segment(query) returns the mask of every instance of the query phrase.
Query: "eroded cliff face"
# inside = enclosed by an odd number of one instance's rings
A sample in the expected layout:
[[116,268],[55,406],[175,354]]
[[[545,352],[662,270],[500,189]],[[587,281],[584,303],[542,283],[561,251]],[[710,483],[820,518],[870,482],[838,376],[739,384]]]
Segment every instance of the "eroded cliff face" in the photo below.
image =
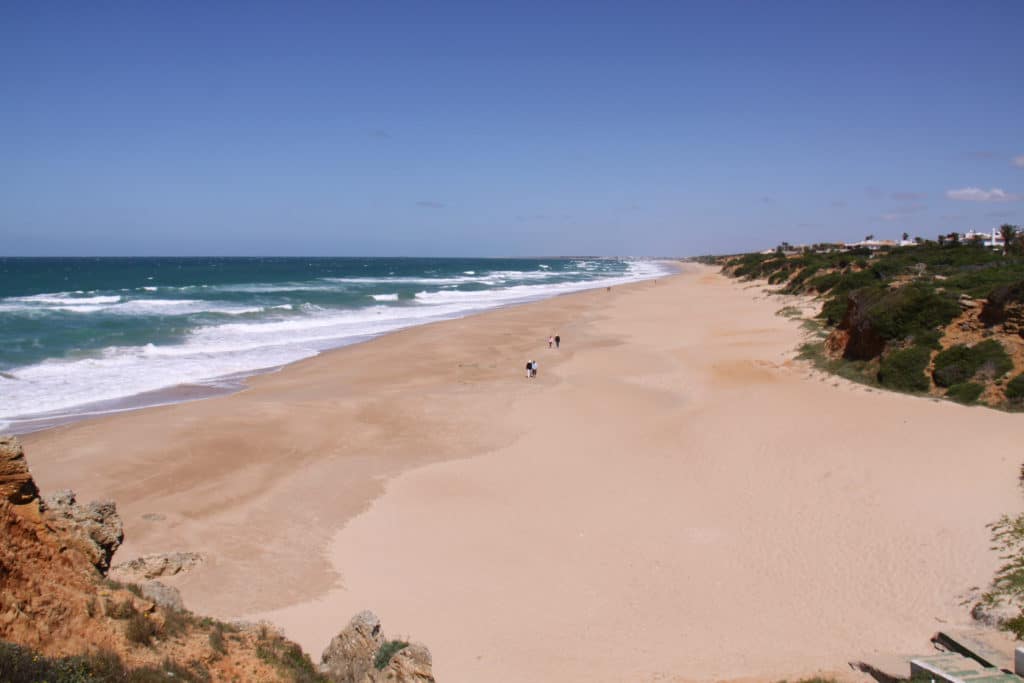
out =
[[835,338],[828,346],[847,359],[867,360],[880,356],[885,347],[886,341],[873,324],[868,312],[869,307],[876,302],[875,292],[868,290],[850,292],[846,313],[833,334]]
[[1014,334],[1024,337],[1024,280],[1015,284],[995,289],[986,299],[980,315],[981,321],[987,326],[999,326],[1006,334]]
[[[126,670],[146,670],[151,676],[186,681],[357,681],[361,683],[388,681],[433,682],[429,650],[421,646],[407,646],[380,660],[379,650],[384,636],[361,628],[359,615],[340,635],[352,648],[336,647],[318,668],[299,648],[268,624],[245,625],[224,623],[190,614],[181,607],[180,597],[157,582],[123,583],[105,578],[113,556],[123,539],[123,526],[112,501],[79,505],[73,492],[65,491],[41,499],[18,439],[0,435],[0,577],[0,640],[28,649],[28,659],[79,656],[108,668],[112,661]],[[201,561],[200,557],[176,553],[174,557],[144,558],[125,566],[145,579],[159,567],[160,572]],[[10,671],[14,656],[26,657],[26,651],[0,644],[0,672]]]
[[17,438],[9,436],[0,436],[0,499],[18,505],[28,503],[38,498],[38,490],[30,473],[24,457],[23,449]]

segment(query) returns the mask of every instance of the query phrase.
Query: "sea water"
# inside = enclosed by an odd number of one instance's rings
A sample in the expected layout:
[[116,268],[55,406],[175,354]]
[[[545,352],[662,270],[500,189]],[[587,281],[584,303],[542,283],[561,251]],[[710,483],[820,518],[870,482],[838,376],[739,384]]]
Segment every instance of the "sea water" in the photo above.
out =
[[42,426],[79,415],[154,403],[159,392],[184,385],[215,390],[236,386],[239,377],[276,367],[401,328],[569,292],[656,277],[667,269],[656,262],[604,258],[504,259],[350,258],[0,258],[0,428]]

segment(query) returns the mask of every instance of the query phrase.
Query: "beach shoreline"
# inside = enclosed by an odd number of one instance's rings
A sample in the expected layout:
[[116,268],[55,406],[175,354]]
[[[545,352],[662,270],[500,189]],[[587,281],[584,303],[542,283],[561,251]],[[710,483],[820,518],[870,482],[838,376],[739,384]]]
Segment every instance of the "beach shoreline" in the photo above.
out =
[[66,408],[14,416],[0,422],[0,432],[18,435],[23,435],[81,421],[110,415],[233,394],[247,389],[249,378],[277,372],[293,364],[347,347],[365,343],[405,329],[458,319],[508,307],[519,306],[561,296],[566,296],[580,292],[670,276],[680,271],[680,261],[665,259],[653,259],[649,261],[665,269],[663,274],[651,274],[626,282],[620,282],[614,277],[607,283],[599,281],[591,285],[569,291],[541,294],[519,301],[503,302],[499,300],[491,307],[471,310],[435,320],[429,320],[381,332],[341,339],[337,344],[326,347],[312,355],[281,364],[276,364],[244,371],[214,376],[197,381],[176,384],[116,398],[84,403]]
[[[996,562],[983,525],[1021,508],[1012,448],[1024,435],[1014,416],[834,384],[791,359],[802,335],[795,323],[775,314],[781,304],[704,266],[690,265],[675,276],[565,295],[401,330],[249,378],[246,392],[93,419],[25,435],[24,442],[43,489],[75,488],[84,498],[113,497],[126,520],[127,540],[120,559],[151,552],[198,551],[209,558],[200,570],[171,580],[192,609],[226,618],[269,618],[316,656],[353,612],[373,608],[391,628],[430,645],[440,680],[671,680],[768,679],[842,669],[852,659],[925,649],[936,620],[964,624],[970,619],[956,596],[990,578]],[[541,362],[537,379],[524,380],[521,364],[533,356]],[[957,447],[958,424],[970,424],[971,453]],[[957,510],[932,507],[931,502],[956,498]],[[546,338],[558,333],[563,349],[547,350]]]

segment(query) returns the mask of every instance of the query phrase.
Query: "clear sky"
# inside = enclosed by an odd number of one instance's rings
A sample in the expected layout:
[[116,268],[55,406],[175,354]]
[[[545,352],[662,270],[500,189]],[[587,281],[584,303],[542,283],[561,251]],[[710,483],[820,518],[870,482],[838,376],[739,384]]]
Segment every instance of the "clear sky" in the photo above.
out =
[[793,242],[917,235],[1024,222],[1024,2],[995,2],[465,2],[437,2],[5,3],[0,12],[0,255],[420,255],[689,254],[746,250]]

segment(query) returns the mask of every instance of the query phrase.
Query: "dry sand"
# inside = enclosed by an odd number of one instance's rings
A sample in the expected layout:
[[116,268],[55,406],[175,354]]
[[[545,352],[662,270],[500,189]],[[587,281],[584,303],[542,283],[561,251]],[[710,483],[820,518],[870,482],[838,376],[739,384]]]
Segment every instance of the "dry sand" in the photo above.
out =
[[[73,424],[25,438],[36,479],[45,490],[72,486],[84,497],[113,497],[125,517],[128,539],[118,559],[148,552],[191,550],[210,554],[208,565],[175,581],[192,609],[225,617],[270,617],[315,656],[358,609],[377,611],[389,634],[407,634],[430,645],[439,681],[655,681],[793,677],[821,670],[842,671],[850,660],[928,651],[928,638],[940,627],[969,621],[958,596],[990,579],[998,558],[989,549],[986,523],[1023,507],[1016,479],[1024,433],[1023,416],[868,390],[812,372],[790,359],[802,335],[796,323],[774,313],[787,302],[694,265],[677,277],[563,297],[399,332],[254,378],[244,393]],[[529,381],[521,368],[530,356],[539,360],[539,377]],[[557,332],[565,339],[560,351],[546,349],[546,337]]]

